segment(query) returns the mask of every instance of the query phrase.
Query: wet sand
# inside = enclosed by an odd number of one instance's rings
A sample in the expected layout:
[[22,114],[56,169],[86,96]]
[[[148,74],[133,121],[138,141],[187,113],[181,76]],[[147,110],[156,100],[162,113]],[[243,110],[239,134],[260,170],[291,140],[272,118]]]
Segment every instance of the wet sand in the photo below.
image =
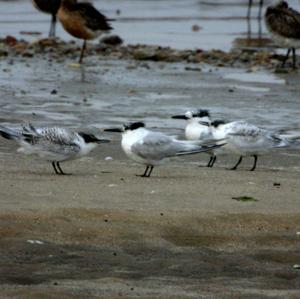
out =
[[[201,298],[298,298],[300,294],[300,272],[292,267],[300,262],[299,244],[300,216],[299,193],[300,189],[299,172],[299,160],[292,152],[288,155],[277,154],[261,158],[256,172],[247,171],[253,161],[246,160],[238,172],[225,169],[234,163],[233,157],[221,158],[214,169],[198,166],[206,163],[207,158],[205,154],[173,160],[164,166],[155,168],[152,177],[148,179],[135,176],[143,172],[143,167],[127,160],[121,152],[118,144],[104,145],[87,158],[63,164],[64,171],[74,173],[68,176],[55,176],[50,164],[14,154],[16,148],[10,141],[3,141],[1,147],[0,172],[0,196],[1,200],[0,225],[0,268],[1,298]],[[241,196],[248,196],[258,201],[243,202],[232,199]],[[113,160],[104,160],[108,156],[112,156]]]

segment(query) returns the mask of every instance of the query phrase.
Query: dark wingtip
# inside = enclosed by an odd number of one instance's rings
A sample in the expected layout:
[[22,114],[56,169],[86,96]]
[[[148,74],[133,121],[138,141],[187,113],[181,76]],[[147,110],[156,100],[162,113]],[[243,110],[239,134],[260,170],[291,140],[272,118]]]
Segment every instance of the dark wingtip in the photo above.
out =
[[170,117],[173,119],[182,119],[187,120],[188,118],[184,115],[174,115]]
[[11,135],[8,133],[4,131],[0,130],[0,135],[4,138],[10,140],[14,139],[13,138],[12,135]]

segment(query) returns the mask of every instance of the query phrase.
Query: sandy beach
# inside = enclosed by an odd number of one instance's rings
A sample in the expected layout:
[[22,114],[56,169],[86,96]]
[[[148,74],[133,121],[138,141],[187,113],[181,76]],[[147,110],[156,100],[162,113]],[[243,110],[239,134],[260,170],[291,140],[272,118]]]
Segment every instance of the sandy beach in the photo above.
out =
[[[260,159],[257,171],[249,173],[247,160],[238,172],[225,169],[234,161],[233,157],[224,159],[212,169],[198,166],[205,164],[208,157],[204,154],[176,160],[154,170],[153,176],[148,179],[135,176],[143,172],[143,167],[127,160],[117,143],[100,147],[88,158],[63,164],[64,170],[73,174],[68,176],[55,176],[50,164],[32,159],[25,159],[19,154],[12,154],[17,148],[7,141],[1,143],[1,152],[7,152],[0,158],[1,230],[1,298],[160,298],[297,298],[299,294],[300,273],[294,266],[300,261],[299,248],[299,189],[299,159],[291,153],[287,156],[273,155]],[[245,196],[253,198],[248,202],[238,201],[234,198]],[[109,155],[113,160],[104,160]]]

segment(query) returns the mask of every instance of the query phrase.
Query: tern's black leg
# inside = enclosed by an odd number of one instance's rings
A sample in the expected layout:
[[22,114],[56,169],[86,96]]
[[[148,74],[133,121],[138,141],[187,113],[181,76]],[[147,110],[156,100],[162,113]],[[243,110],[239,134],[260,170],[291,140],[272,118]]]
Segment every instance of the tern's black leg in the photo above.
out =
[[83,60],[84,54],[86,47],[86,41],[85,39],[82,47],[80,58],[79,61],[80,65],[81,64]]
[[150,176],[153,170],[154,166],[150,166],[150,169],[148,173],[147,177],[151,177]]
[[214,167],[213,166],[217,159],[217,156],[215,155],[214,154],[212,162],[210,167]]
[[52,162],[52,165],[54,169],[56,174],[60,174],[56,168],[55,163],[56,162]]
[[232,170],[236,170],[239,164],[242,162],[243,156],[240,156],[239,160],[238,161],[234,167],[230,169]]
[[214,158],[214,156],[211,156],[209,161],[206,167],[212,167],[211,164]]
[[58,169],[59,170],[61,175],[66,175],[66,173],[64,173],[60,166],[59,162],[56,162],[56,165]]
[[296,69],[296,52],[295,48],[292,48],[293,58],[293,69]]
[[282,63],[282,69],[284,67],[286,62],[288,59],[289,55],[291,51],[290,47],[287,51],[287,53]]
[[254,171],[256,167],[258,157],[257,156],[257,155],[252,156],[254,157],[254,162],[253,166],[250,171]]
[[141,176],[142,177],[147,177],[147,173],[149,168],[149,166],[146,166],[146,168],[144,172]]

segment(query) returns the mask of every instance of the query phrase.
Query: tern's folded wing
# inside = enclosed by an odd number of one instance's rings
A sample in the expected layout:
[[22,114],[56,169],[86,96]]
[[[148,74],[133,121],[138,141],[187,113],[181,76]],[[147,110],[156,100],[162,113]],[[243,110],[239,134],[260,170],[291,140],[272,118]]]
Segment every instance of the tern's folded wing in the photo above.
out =
[[151,132],[132,146],[132,151],[137,155],[145,159],[159,160],[167,157],[176,155],[176,147],[174,143],[172,138],[168,136],[158,132]]
[[77,152],[80,150],[77,134],[66,129],[57,127],[46,127],[38,128],[30,127],[31,131],[28,130],[23,133],[24,141],[33,145],[41,150],[46,151],[54,152],[59,154]]

